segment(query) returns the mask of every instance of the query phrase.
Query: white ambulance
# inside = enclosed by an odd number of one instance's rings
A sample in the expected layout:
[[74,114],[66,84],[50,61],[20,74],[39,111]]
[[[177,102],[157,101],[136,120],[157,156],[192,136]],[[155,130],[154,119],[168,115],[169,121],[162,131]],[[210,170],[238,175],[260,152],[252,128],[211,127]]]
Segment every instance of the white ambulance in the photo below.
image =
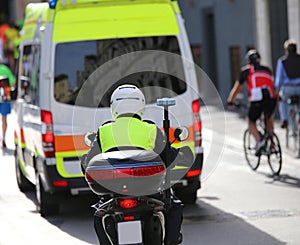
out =
[[185,144],[190,146],[196,153],[196,161],[187,173],[185,168],[179,166],[173,169],[174,188],[179,197],[186,203],[195,202],[200,184],[200,178],[203,161],[203,154],[201,133],[202,127],[200,116],[200,101],[197,81],[192,60],[192,56],[183,21],[177,1],[167,0],[50,0],[49,3],[34,3],[27,5],[25,22],[21,38],[18,77],[19,98],[16,103],[18,126],[15,131],[17,181],[21,191],[25,191],[35,186],[39,211],[44,217],[58,212],[61,201],[68,195],[78,195],[90,192],[80,168],[80,157],[89,150],[84,143],[84,133],[96,130],[101,124],[112,119],[109,106],[111,93],[119,84],[131,83],[142,89],[147,101],[145,119],[154,121],[162,128],[163,110],[156,106],[156,100],[163,97],[171,97],[176,99],[176,106],[170,108],[171,116],[171,131],[178,126],[186,126],[189,130],[189,138],[183,142],[172,142],[175,147]]

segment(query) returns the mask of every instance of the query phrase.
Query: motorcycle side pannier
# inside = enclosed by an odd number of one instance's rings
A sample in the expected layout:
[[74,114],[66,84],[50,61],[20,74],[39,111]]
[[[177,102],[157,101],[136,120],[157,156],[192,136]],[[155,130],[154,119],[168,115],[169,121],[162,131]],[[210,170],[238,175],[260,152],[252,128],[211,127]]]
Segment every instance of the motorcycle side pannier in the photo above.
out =
[[86,180],[93,192],[99,195],[108,194],[141,196],[142,195],[150,195],[159,192],[162,188],[165,177],[166,170],[165,165],[159,156],[159,155],[153,152],[144,150],[126,150],[122,151],[115,151],[99,154],[92,158],[86,169],[85,176]]

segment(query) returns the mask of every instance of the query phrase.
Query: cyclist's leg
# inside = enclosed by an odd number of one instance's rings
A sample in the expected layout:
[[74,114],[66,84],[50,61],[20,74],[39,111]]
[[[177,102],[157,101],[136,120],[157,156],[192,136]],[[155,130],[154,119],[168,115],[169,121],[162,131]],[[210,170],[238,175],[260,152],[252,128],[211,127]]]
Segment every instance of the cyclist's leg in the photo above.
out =
[[270,133],[268,139],[270,139],[271,140],[267,143],[271,148],[274,147],[273,133],[274,131],[274,124],[273,117],[276,106],[277,100],[268,98],[269,99],[265,99],[263,103],[263,111],[265,119],[266,127],[266,131]]
[[280,118],[281,123],[286,122],[288,122],[288,105],[285,99],[284,101],[281,97],[281,101],[278,103],[278,107]]
[[289,115],[288,108],[287,99],[291,96],[290,92],[290,87],[284,86],[281,89],[280,94],[281,100],[279,104],[279,111],[281,122],[288,121],[288,113]]
[[266,99],[263,103],[263,110],[264,116],[266,120],[266,128],[267,132],[273,132],[274,130],[274,126],[273,117],[276,106],[276,99]]
[[272,115],[271,117],[266,118],[266,128],[267,132],[273,132],[274,130],[274,123]]
[[250,133],[253,135],[257,143],[260,139],[260,134],[257,128],[256,123],[249,119],[248,121],[248,125]]
[[257,128],[256,123],[257,120],[260,116],[262,111],[261,110],[261,103],[259,102],[251,102],[250,107],[248,113],[248,125],[250,133],[255,137],[256,141],[256,142],[260,141],[260,134]]

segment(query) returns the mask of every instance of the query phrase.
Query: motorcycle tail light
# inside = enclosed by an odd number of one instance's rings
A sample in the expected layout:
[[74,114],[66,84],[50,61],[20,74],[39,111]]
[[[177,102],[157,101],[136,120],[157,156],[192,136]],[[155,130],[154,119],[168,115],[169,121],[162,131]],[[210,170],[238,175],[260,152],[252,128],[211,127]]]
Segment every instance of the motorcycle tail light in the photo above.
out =
[[145,176],[163,176],[165,173],[165,167],[162,165],[158,165],[160,166],[155,166],[141,167],[132,169],[132,175],[134,176],[138,176],[142,177]]
[[56,187],[67,187],[68,185],[68,181],[63,181],[55,180],[57,181],[53,181],[52,184]]
[[135,219],[135,217],[133,216],[124,216],[123,220],[126,221],[131,221]]
[[119,200],[119,206],[122,208],[126,209],[130,209],[135,207],[138,206],[138,201],[136,199],[128,198],[130,199],[125,199]]
[[188,177],[192,177],[199,176],[201,172],[199,169],[197,170],[189,170],[186,175]]

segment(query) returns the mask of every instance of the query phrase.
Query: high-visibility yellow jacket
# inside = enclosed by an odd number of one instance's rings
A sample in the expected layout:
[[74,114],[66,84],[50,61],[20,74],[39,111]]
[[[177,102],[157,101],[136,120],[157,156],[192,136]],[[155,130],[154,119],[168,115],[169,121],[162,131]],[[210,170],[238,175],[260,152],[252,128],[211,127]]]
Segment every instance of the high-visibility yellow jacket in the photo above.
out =
[[[96,137],[88,153],[81,158],[82,171],[85,172],[85,168],[90,160],[96,155],[100,153],[109,151],[131,149],[135,148],[153,151],[160,155],[161,159],[166,163],[166,152],[167,150],[165,137],[161,130],[153,123],[143,121],[139,118],[131,115],[132,116],[119,116],[116,121],[107,123],[99,127]],[[170,164],[176,165],[179,162],[184,162],[192,164],[194,160],[194,155],[189,147],[185,147],[185,154],[178,158],[178,154],[181,148],[178,149],[171,147],[170,156]]]
[[109,123],[104,125],[100,127],[98,133],[100,141],[102,152],[106,152],[111,149],[119,147],[135,147],[147,150],[154,150],[155,146],[156,139],[157,133],[157,128],[155,124],[151,124],[134,117],[118,117],[115,122]]

